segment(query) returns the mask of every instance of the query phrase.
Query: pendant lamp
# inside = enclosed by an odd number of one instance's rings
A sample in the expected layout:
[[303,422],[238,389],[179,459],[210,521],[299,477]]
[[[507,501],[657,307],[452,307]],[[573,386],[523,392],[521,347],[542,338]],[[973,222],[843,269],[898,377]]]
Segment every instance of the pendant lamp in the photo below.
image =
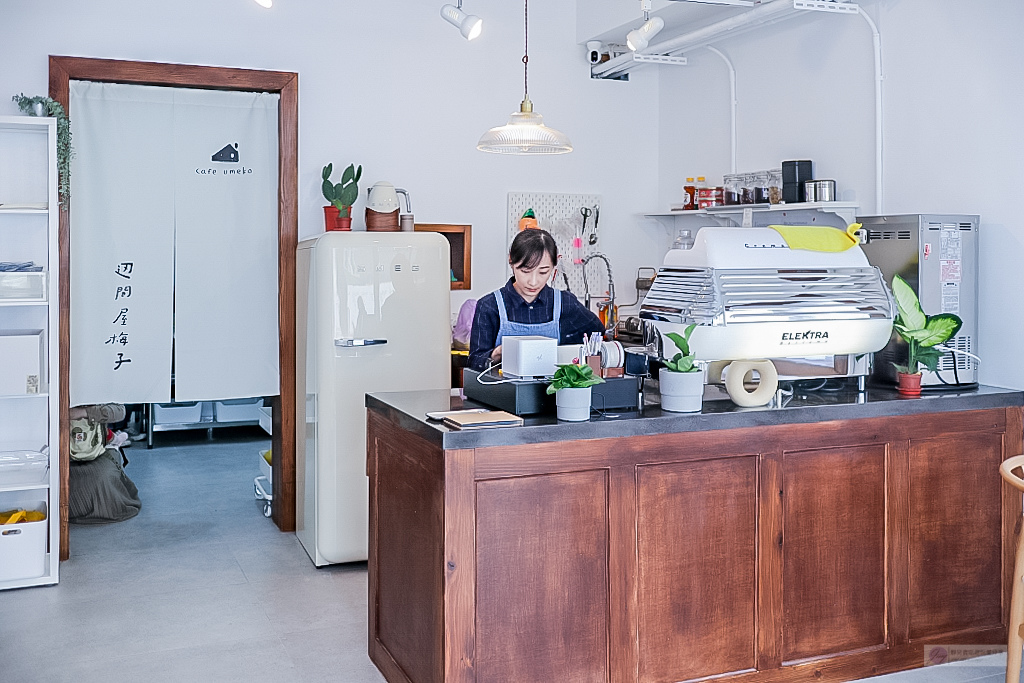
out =
[[478,150],[491,153],[519,155],[552,154],[561,154],[571,152],[573,148],[568,138],[561,132],[543,125],[543,116],[533,111],[533,105],[528,95],[528,0],[524,0],[524,55],[522,59],[524,66],[524,98],[521,103],[519,111],[511,114],[509,121],[506,125],[493,128],[486,132],[480,139],[477,146]]

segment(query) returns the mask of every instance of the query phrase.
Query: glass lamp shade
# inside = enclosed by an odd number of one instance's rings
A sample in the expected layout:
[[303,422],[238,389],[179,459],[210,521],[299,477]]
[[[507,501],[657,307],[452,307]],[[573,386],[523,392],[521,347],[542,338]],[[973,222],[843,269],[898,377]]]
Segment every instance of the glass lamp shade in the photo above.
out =
[[532,111],[532,104],[528,106],[528,99],[521,106],[521,110],[511,114],[508,124],[490,129],[479,140],[477,150],[499,154],[525,155],[540,154],[563,154],[573,151],[572,144],[564,134],[543,124],[543,116]]

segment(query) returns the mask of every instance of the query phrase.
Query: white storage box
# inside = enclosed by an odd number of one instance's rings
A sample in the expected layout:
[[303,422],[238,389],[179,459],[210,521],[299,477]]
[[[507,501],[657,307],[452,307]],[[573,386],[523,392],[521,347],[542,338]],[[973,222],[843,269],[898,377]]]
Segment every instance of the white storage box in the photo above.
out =
[[160,404],[153,404],[153,420],[154,424],[175,424],[200,423],[202,416],[202,402],[182,402],[184,403]]
[[[34,522],[19,522],[12,524],[0,524],[0,558],[4,558],[0,565],[0,582],[36,578],[42,576],[46,570],[46,545],[48,520],[44,520]],[[0,501],[0,512],[19,508],[46,512],[46,505],[43,500],[32,504],[9,507]]]
[[41,385],[41,369],[43,361],[43,334],[41,330],[13,330],[0,333],[0,396],[11,395],[37,394],[46,390]]
[[48,456],[40,452],[26,451],[0,451],[0,486],[46,484],[49,462]]
[[0,300],[18,300],[46,302],[46,292],[47,272],[0,272]]
[[271,463],[267,461],[266,457],[270,450],[259,451],[259,465],[262,476],[266,477],[268,482],[272,482],[272,470]]
[[247,398],[243,399],[233,399],[214,402],[215,420],[219,422],[256,421],[260,419],[260,409],[263,404],[263,398]]

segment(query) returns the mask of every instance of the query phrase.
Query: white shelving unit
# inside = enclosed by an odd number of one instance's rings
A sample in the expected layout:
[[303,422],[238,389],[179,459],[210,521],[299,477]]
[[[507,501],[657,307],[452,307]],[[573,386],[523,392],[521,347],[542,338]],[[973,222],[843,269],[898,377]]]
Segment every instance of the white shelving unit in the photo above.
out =
[[854,202],[831,201],[827,202],[783,204],[762,204],[712,207],[700,210],[652,212],[645,213],[644,217],[656,219],[670,229],[702,227],[706,225],[741,226],[749,223],[753,227],[762,227],[770,225],[827,225],[843,229],[855,220],[860,205]]
[[[20,508],[46,510],[45,523],[0,525],[0,590],[54,584],[58,582],[60,469],[58,419],[58,260],[57,237],[59,214],[57,185],[56,119],[27,117],[0,117],[0,262],[32,262],[43,267],[42,273],[0,273],[0,335],[20,334],[25,331],[42,332],[37,385],[27,382],[25,392],[0,392],[0,453],[15,451],[37,451],[47,454],[50,464],[43,480],[30,483],[19,482],[0,470],[0,512]],[[45,543],[36,543],[44,529]],[[2,357],[0,363],[19,362]],[[41,567],[20,571],[17,567]]]

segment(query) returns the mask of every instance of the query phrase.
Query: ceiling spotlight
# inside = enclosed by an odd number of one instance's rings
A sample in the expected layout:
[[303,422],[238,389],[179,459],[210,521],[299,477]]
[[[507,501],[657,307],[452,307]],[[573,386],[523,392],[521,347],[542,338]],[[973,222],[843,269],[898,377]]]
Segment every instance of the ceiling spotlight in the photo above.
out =
[[256,3],[263,7],[268,9],[272,7],[272,0],[255,0]]
[[626,39],[629,49],[636,52],[641,51],[647,48],[651,39],[664,28],[664,21],[659,17],[654,17],[646,20],[642,26],[628,33]]
[[458,6],[447,4],[442,7],[440,13],[444,19],[459,29],[463,37],[471,41],[480,35],[482,28],[482,19],[474,15],[467,15],[461,8],[461,0],[459,0]]

